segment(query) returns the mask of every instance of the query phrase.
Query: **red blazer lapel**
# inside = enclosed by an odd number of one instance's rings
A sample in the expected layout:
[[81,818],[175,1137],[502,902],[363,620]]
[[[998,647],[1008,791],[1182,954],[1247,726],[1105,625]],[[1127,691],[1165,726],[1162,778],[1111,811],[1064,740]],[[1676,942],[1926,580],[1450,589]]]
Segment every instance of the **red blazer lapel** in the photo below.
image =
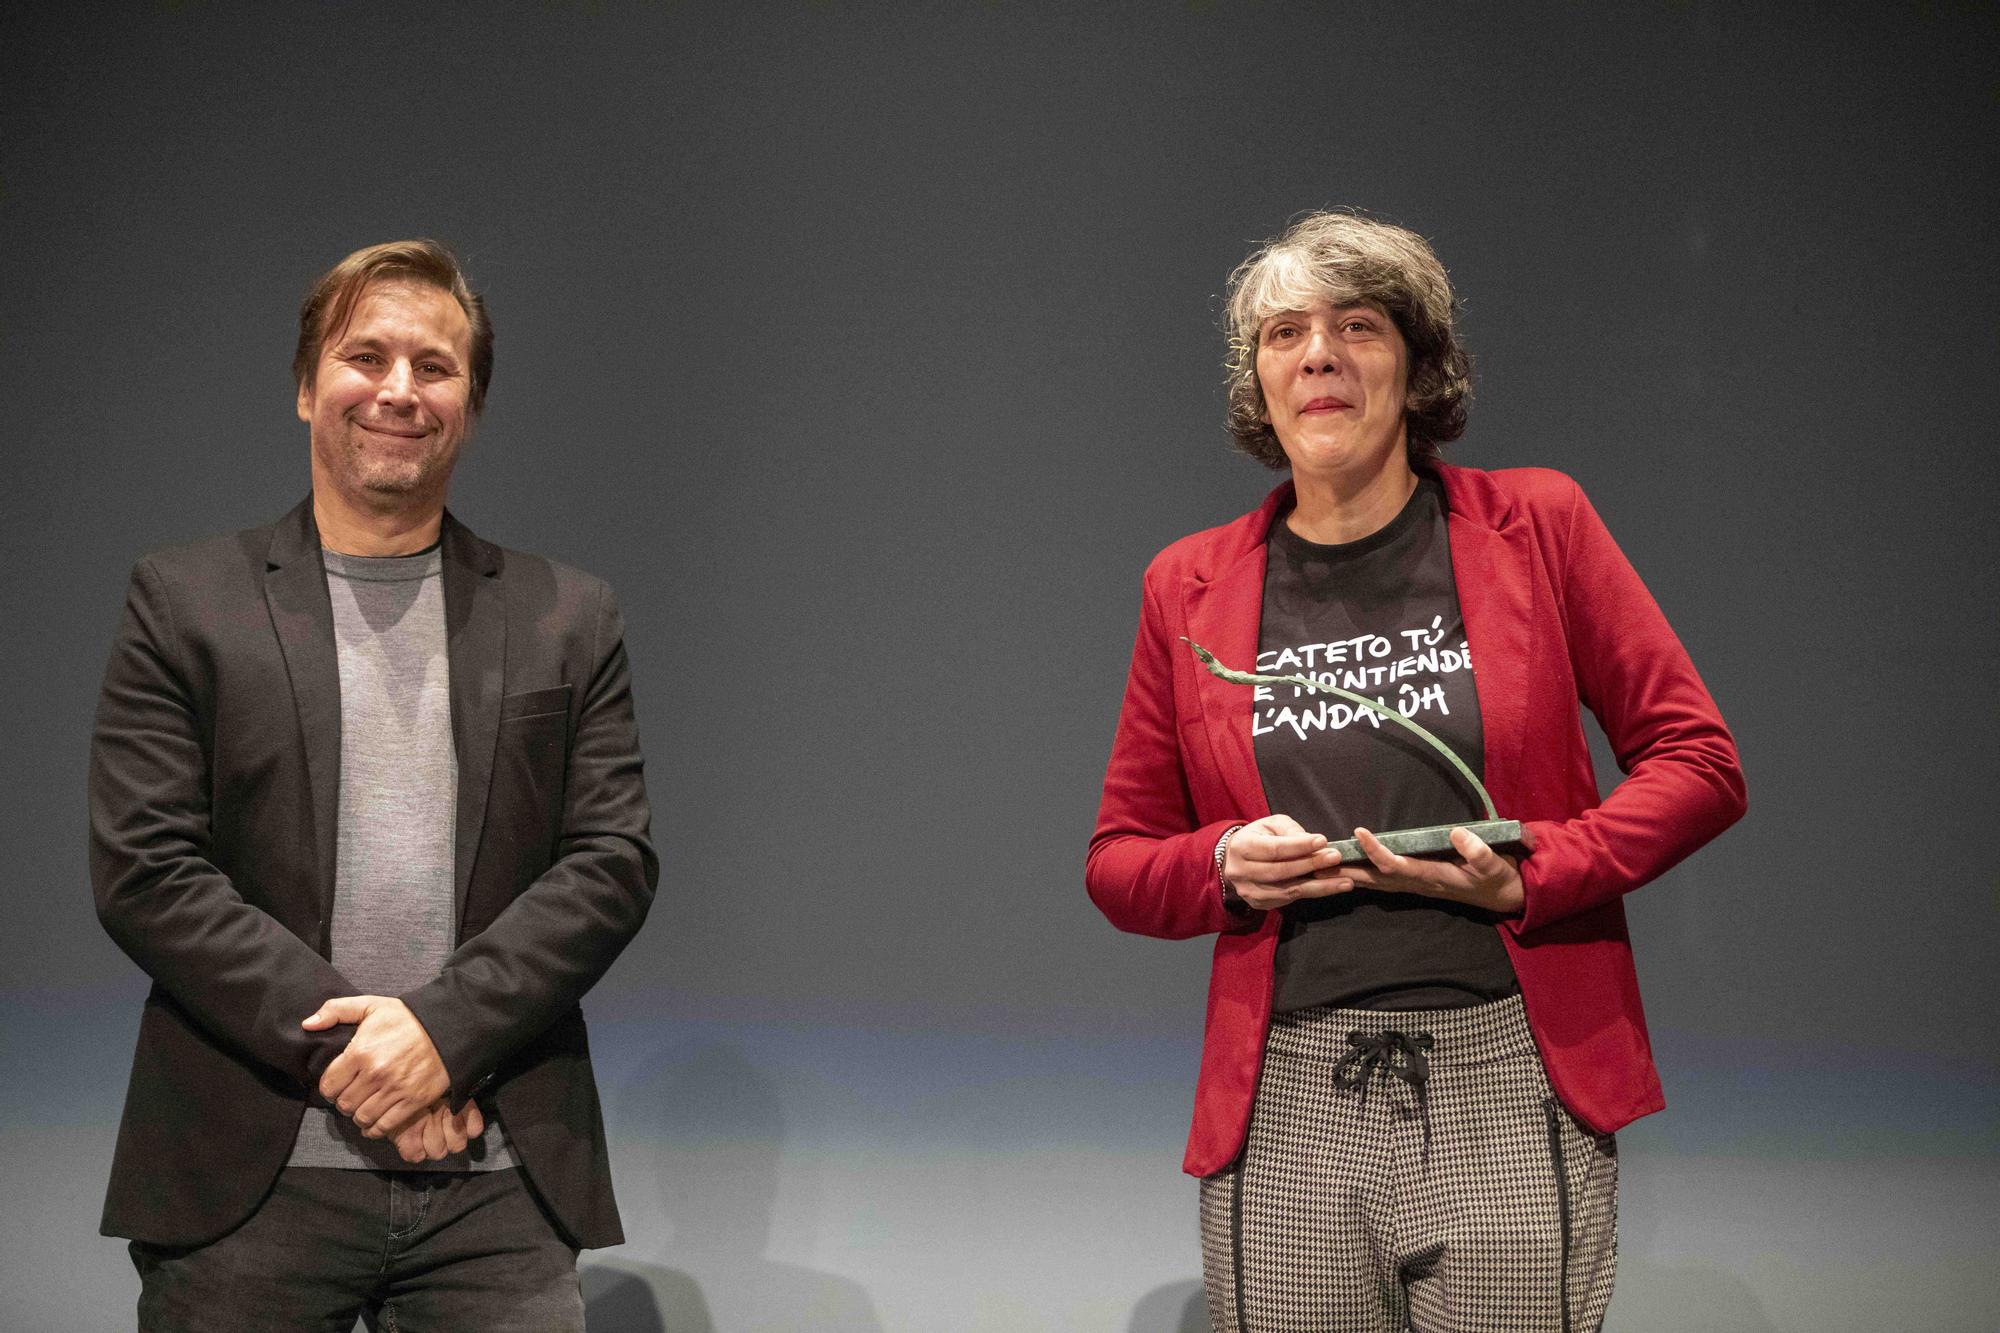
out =
[[[1224,666],[1254,671],[1258,648],[1269,529],[1277,514],[1291,504],[1292,488],[1289,481],[1274,490],[1259,509],[1220,530],[1206,560],[1198,562],[1183,586],[1182,608],[1189,637],[1211,651]],[[1221,781],[1230,809],[1217,817],[1238,816],[1256,820],[1270,814],[1255,760],[1251,736],[1254,689],[1214,678],[1183,644],[1175,647],[1186,655],[1181,668],[1191,672],[1215,771]]]
[[1502,818],[1518,818],[1522,749],[1529,730],[1535,655],[1532,642],[1539,609],[1528,525],[1511,521],[1511,504],[1495,494],[1484,473],[1447,466],[1437,467],[1446,492],[1450,556],[1473,667],[1475,690],[1479,701],[1484,757],[1482,777]]
[[[1253,671],[1257,650],[1266,559],[1263,546],[1242,555],[1214,580],[1189,579],[1184,586],[1183,603],[1190,638],[1212,651],[1223,665]],[[1212,677],[1184,644],[1174,646],[1187,657],[1181,668],[1191,671],[1214,766],[1234,812],[1248,819],[1262,818],[1269,813],[1250,738],[1254,689]]]

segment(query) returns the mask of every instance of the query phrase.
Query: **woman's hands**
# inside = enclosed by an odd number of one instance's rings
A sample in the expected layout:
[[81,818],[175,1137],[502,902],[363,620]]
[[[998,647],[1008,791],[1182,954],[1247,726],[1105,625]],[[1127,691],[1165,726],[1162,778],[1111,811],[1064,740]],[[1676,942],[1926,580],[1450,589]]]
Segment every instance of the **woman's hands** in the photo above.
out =
[[1273,910],[1303,898],[1321,897],[1352,889],[1352,880],[1332,873],[1339,862],[1338,854],[1328,850],[1328,840],[1322,835],[1309,833],[1287,815],[1274,814],[1243,826],[1229,839],[1221,874],[1252,909]]
[[1508,916],[1520,915],[1526,899],[1516,860],[1496,852],[1465,828],[1452,831],[1452,843],[1461,861],[1435,861],[1391,854],[1367,829],[1354,832],[1369,862],[1343,865],[1323,835],[1308,833],[1291,817],[1277,813],[1241,827],[1229,841],[1221,873],[1247,905],[1258,910],[1276,910],[1301,899],[1323,897],[1364,887],[1380,891],[1412,893],[1450,900]]
[[1496,852],[1470,831],[1460,828],[1452,830],[1451,841],[1461,860],[1457,862],[1421,859],[1392,854],[1370,831],[1357,827],[1355,837],[1370,860],[1367,866],[1358,863],[1342,868],[1339,876],[1356,886],[1442,898],[1507,916],[1517,916],[1524,910],[1524,886],[1515,859]]

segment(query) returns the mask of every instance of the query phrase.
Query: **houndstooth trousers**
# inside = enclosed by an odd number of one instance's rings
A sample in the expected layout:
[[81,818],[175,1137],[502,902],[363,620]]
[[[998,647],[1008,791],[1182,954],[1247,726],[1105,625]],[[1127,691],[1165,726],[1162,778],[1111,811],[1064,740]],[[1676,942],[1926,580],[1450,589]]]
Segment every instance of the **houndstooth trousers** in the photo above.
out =
[[1400,1011],[1319,1008],[1278,1016],[1273,1022],[1245,1149],[1233,1166],[1200,1182],[1200,1214],[1207,1302],[1215,1333],[1588,1333],[1599,1328],[1611,1296],[1616,1260],[1616,1141],[1582,1128],[1552,1096],[1518,996],[1466,1009]]

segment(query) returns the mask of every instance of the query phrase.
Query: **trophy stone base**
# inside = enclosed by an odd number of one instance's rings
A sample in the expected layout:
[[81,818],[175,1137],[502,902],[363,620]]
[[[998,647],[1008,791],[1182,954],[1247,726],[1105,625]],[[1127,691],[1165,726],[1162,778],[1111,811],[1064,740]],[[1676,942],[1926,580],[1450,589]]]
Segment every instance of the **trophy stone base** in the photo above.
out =
[[[1522,826],[1515,820],[1473,821],[1380,833],[1375,835],[1391,852],[1402,855],[1438,859],[1457,856],[1448,836],[1453,829],[1463,827],[1496,850],[1507,850],[1521,846]],[[1330,842],[1329,847],[1339,852],[1343,863],[1367,864],[1367,857],[1355,839]]]

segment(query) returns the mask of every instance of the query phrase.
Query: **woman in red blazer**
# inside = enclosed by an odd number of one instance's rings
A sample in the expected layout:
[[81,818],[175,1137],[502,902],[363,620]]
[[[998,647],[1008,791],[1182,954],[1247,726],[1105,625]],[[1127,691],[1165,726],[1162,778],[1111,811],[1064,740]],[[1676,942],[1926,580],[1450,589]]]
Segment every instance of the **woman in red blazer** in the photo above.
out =
[[[1292,475],[1255,512],[1167,547],[1146,570],[1140,627],[1085,877],[1094,902],[1119,929],[1168,938],[1216,935],[1201,1071],[1185,1168],[1201,1178],[1205,1281],[1216,1330],[1589,1329],[1601,1323],[1615,1266],[1615,1130],[1664,1105],[1646,1034],[1621,901],[1739,818],[1745,798],[1734,742],[1676,636],[1574,481],[1546,469],[1481,472],[1439,463],[1436,450],[1463,431],[1467,365],[1452,330],[1453,297],[1438,259],[1414,233],[1343,212],[1308,215],[1241,265],[1230,281],[1231,427],[1244,451]],[[1210,674],[1182,639],[1205,645],[1222,663],[1353,687],[1437,733],[1479,770],[1501,816],[1522,822],[1521,845],[1495,850],[1461,829],[1441,859],[1391,856],[1368,830],[1461,820],[1474,797],[1422,745],[1323,693],[1228,683]],[[1577,703],[1597,716],[1626,777],[1600,800]],[[1343,863],[1328,841],[1353,835],[1368,858]]]

